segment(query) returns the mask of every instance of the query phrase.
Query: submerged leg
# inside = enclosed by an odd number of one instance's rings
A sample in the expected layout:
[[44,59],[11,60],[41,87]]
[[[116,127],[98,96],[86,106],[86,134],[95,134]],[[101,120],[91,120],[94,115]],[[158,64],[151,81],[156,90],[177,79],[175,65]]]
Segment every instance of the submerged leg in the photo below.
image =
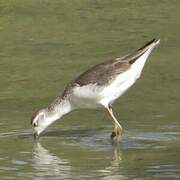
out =
[[115,117],[113,113],[112,107],[108,107],[106,108],[112,120],[113,126],[113,131],[111,135],[111,139],[113,139],[113,141],[120,141],[120,140],[122,133],[122,127]]

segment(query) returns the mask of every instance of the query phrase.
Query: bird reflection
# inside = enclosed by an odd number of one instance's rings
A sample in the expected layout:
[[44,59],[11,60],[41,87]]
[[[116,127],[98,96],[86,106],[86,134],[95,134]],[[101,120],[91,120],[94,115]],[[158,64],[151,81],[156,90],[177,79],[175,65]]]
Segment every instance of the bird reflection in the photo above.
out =
[[119,164],[120,164],[122,159],[120,149],[117,147],[115,147],[113,153],[113,158],[112,159],[111,164],[114,168],[114,166],[119,166]]
[[116,180],[116,179],[120,180],[126,178],[122,175],[121,174],[122,172],[120,171],[121,163],[122,159],[121,154],[119,147],[114,147],[113,152],[113,154],[111,160],[108,167],[107,165],[104,169],[98,170],[101,174],[102,178],[101,179],[106,180],[113,179],[111,180]]
[[[62,158],[51,153],[46,149],[39,143],[39,142],[35,144],[33,154],[33,166],[36,170],[36,173],[34,179],[39,179],[48,176],[48,177],[52,177],[54,179],[58,178],[63,179],[68,179],[75,178],[71,176],[74,174],[73,176],[77,176],[77,179],[80,175],[80,172],[84,174],[84,173],[89,175],[88,176],[93,178],[108,179],[112,179],[116,178],[121,179],[122,176],[120,171],[121,157],[121,153],[118,147],[114,147],[113,152],[113,156],[111,153],[107,161],[109,161],[110,162],[104,163],[106,160],[104,162],[104,157],[101,156],[102,160],[98,161],[95,159],[88,160],[91,161],[96,161],[94,162],[88,162],[91,164],[93,163],[95,167],[93,167],[90,171],[88,167],[86,172],[85,166],[83,164],[88,164],[87,159],[87,158],[84,159],[80,157],[75,156],[74,159],[69,159]],[[80,158],[83,163],[82,163],[82,167],[79,167],[73,166],[69,163],[75,161],[75,164],[79,162]],[[81,168],[83,172],[79,171]],[[96,168],[96,170],[95,171],[92,169]],[[104,167],[103,164],[107,164]],[[77,174],[75,173],[77,169]],[[80,176],[83,177],[83,175]]]
[[34,147],[33,156],[33,167],[39,172],[35,174],[38,180],[40,176],[41,177],[46,177],[44,176],[53,177],[58,177],[63,179],[70,178],[70,174],[71,166],[69,165],[69,161],[65,159],[62,159],[48,152],[48,150],[43,147],[42,146],[40,143],[36,143]]

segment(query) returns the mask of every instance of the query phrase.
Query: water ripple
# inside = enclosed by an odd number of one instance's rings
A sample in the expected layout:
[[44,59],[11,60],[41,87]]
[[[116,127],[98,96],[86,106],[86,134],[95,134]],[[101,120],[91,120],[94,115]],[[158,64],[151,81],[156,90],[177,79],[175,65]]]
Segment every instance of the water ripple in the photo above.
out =
[[[52,138],[52,142],[54,138],[58,138],[61,143],[68,146],[77,146],[83,148],[90,148],[94,150],[110,149],[114,147],[113,146],[111,139],[110,141],[110,134],[109,130],[101,129],[102,128],[91,129],[81,128],[77,127],[73,129],[55,130],[50,130],[44,133],[40,139],[47,139]],[[166,143],[170,141],[178,141],[178,140],[180,136],[180,132],[171,131],[161,132],[138,132],[126,131],[123,135],[121,144],[122,148],[127,149],[142,149],[153,148],[155,149],[160,148],[164,148]],[[26,139],[33,139],[32,131],[30,130],[16,130],[16,131],[0,133],[0,138],[19,137],[17,138]],[[160,144],[161,141],[161,146]]]

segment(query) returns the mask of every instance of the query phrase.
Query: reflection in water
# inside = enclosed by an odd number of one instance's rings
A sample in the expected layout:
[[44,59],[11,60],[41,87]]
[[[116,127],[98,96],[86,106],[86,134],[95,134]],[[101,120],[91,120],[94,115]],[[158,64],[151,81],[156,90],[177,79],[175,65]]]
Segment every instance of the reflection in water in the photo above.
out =
[[121,157],[121,153],[119,147],[114,147],[112,159],[110,162],[110,165],[101,170],[97,171],[100,172],[100,175],[104,176],[100,179],[107,180],[105,179],[117,180],[115,179],[121,180],[125,178],[123,175],[119,175],[121,174],[120,169],[120,164],[122,159]]
[[118,147],[115,147],[114,152],[114,154],[112,162],[111,161],[112,166],[118,166],[120,164],[121,160],[122,160],[120,151]]
[[36,174],[37,178],[42,177],[49,176],[56,177],[60,177],[64,179],[69,178],[70,178],[70,173],[71,167],[68,160],[62,159],[50,153],[43,147],[42,147],[40,143],[36,143],[35,148],[34,146],[33,156],[33,160],[34,162],[33,167],[39,172]]
[[[46,149],[45,149],[39,142],[35,144],[33,154],[33,166],[37,172],[36,173],[34,179],[37,179],[45,177],[53,177],[53,179],[58,178],[67,179],[71,179],[72,177],[72,173],[73,175],[75,171],[74,179],[75,177],[79,178],[78,177],[84,178],[82,177],[92,176],[93,173],[96,177],[100,177],[102,179],[124,179],[122,175],[118,175],[120,174],[119,169],[120,171],[119,165],[121,161],[121,154],[118,147],[114,147],[112,158],[110,158],[110,161],[108,166],[103,167],[101,162],[100,168],[96,162],[94,162],[98,168],[95,172],[89,171],[85,174],[87,172],[81,172],[77,171],[77,175],[76,173],[77,167],[71,166],[70,161],[70,160],[59,157],[51,153]],[[78,167],[78,169],[83,169],[83,167]],[[93,161],[97,161],[96,157]],[[103,157],[102,162],[104,159]],[[77,158],[79,157],[74,157]],[[85,161],[87,160],[86,158]]]

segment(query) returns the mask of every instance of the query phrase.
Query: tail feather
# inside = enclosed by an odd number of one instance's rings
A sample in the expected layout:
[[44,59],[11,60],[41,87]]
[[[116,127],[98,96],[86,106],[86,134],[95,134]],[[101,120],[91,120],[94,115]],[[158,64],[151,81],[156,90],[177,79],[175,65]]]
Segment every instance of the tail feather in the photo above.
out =
[[147,51],[147,50],[152,49],[157,45],[160,43],[160,39],[156,40],[157,39],[154,39],[152,40],[147,43],[142,47],[138,49],[138,50],[131,54],[126,57],[127,58],[129,59],[129,63],[132,64],[141,56]]
[[146,49],[153,44],[156,45],[160,43],[160,39],[154,39],[156,38],[153,39],[145,44],[144,46],[138,49],[138,51],[145,49]]

